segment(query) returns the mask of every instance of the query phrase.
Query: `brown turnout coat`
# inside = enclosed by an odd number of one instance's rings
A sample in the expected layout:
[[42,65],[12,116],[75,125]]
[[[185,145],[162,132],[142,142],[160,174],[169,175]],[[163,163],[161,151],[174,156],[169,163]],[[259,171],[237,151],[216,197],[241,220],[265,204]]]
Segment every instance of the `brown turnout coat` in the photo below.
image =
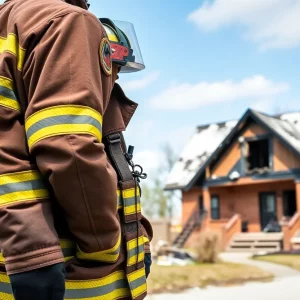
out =
[[[137,105],[126,97],[115,81],[117,74],[107,75],[101,67],[100,43],[106,36],[104,29],[96,17],[87,11],[85,1],[81,0],[62,1],[58,0],[7,0],[0,8],[0,228],[0,244],[2,255],[0,269],[0,299],[13,299],[9,289],[9,275],[36,269],[65,261],[67,274],[66,287],[66,299],[144,299],[146,292],[146,286],[143,262],[144,252],[149,250],[149,241],[152,237],[151,225],[140,213],[140,207],[132,205],[132,199],[138,195],[134,183],[129,181],[120,191],[115,170],[108,160],[102,140],[106,135],[125,130],[135,110]],[[124,214],[140,214],[138,239],[134,234],[124,242],[120,219],[120,211]]]

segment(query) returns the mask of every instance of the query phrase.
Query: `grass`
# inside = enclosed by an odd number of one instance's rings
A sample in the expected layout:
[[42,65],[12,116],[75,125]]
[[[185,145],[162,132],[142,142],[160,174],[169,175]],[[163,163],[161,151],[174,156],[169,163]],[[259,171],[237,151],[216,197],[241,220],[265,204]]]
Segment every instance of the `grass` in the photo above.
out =
[[279,264],[285,265],[300,271],[300,255],[287,255],[281,254],[283,255],[274,255],[260,256],[253,258],[256,260],[264,261]]
[[148,279],[148,289],[149,293],[176,292],[186,289],[196,287],[204,288],[208,285],[231,285],[244,283],[250,281],[269,281],[273,279],[273,275],[253,266],[249,266],[240,264],[226,263],[221,262],[214,264],[202,264],[183,266],[172,266],[168,267],[164,266],[153,265],[151,269],[151,273]]

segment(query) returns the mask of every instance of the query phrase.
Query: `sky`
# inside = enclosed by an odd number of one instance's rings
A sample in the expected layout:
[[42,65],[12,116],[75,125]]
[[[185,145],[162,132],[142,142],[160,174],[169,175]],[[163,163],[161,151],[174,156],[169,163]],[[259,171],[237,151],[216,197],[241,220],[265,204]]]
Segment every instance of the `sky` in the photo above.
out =
[[300,72],[299,68],[300,54],[300,0],[294,0],[163,0],[133,0],[129,1],[119,0],[110,1],[90,0],[90,11],[99,17],[106,17],[116,20],[128,21],[134,24],[146,67],[144,71],[133,74],[121,74],[119,82],[130,99],[138,103],[139,107],[125,134],[128,144],[135,145],[135,161],[143,165],[149,174],[158,167],[163,157],[161,150],[162,144],[169,143],[179,155],[186,142],[198,125],[240,118],[243,113],[249,108],[272,114],[300,109]]
[[178,155],[198,125],[240,118],[243,113],[249,108],[272,114],[289,111],[300,110],[300,71],[299,67],[300,55],[300,0],[215,0],[209,1],[191,0],[187,1],[135,0],[127,1],[115,0],[113,5],[108,1],[91,0],[91,11],[99,17],[108,17],[114,20],[124,20],[134,24],[146,67],[144,71],[133,74],[121,74],[119,82],[130,99],[139,103],[139,107],[126,133],[127,142],[136,146],[136,162],[143,164],[147,171],[157,168],[162,158],[161,147],[164,143],[170,143]]

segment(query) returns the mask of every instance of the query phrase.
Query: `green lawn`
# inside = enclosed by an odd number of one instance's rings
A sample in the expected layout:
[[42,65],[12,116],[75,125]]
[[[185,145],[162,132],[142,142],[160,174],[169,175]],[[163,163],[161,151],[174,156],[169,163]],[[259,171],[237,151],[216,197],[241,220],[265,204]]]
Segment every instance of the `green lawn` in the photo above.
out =
[[262,261],[270,262],[285,265],[291,267],[300,271],[300,255],[266,255],[268,256],[263,256],[255,257],[254,259]]
[[151,274],[148,279],[148,289],[149,293],[176,292],[185,289],[196,287],[204,287],[208,285],[227,285],[238,284],[250,281],[267,281],[272,280],[273,275],[253,266],[237,264],[226,263],[220,262],[222,263],[210,264],[201,264],[185,266],[186,267],[178,266],[172,266],[168,267],[164,266],[158,266],[154,264],[151,270]]

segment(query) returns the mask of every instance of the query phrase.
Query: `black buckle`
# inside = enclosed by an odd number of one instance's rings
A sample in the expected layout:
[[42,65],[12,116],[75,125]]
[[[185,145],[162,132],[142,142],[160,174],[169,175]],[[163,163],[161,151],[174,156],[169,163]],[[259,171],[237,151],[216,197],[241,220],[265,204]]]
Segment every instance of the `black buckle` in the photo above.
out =
[[109,144],[113,144],[120,143],[121,141],[121,137],[119,133],[115,133],[117,134],[112,134],[107,136],[107,140]]

